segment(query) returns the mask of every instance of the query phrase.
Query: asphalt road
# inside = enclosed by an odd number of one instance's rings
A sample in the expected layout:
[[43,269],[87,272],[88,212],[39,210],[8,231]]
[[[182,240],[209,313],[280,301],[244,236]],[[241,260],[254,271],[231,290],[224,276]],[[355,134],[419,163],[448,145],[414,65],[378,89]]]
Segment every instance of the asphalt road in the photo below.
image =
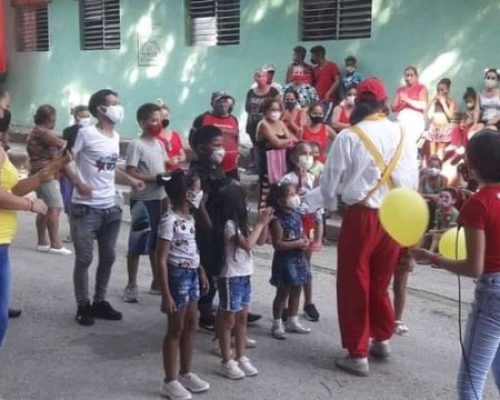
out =
[[[202,400],[219,399],[290,399],[455,399],[455,379],[460,356],[458,337],[457,280],[452,275],[420,265],[411,276],[407,311],[404,319],[412,330],[408,337],[395,337],[392,343],[393,357],[387,362],[371,362],[371,375],[367,378],[356,378],[334,368],[334,357],[343,354],[340,344],[337,320],[335,293],[336,247],[328,247],[313,257],[315,298],[321,317],[320,322],[308,324],[313,330],[310,335],[290,335],[286,341],[277,341],[270,336],[272,289],[269,282],[272,249],[265,246],[255,251],[256,270],[253,280],[254,295],[252,310],[263,314],[262,320],[250,328],[250,336],[258,341],[258,348],[249,351],[249,356],[260,372],[259,377],[233,382],[218,375],[219,360],[210,353],[211,335],[201,332],[197,334],[193,369],[212,384],[211,391],[193,398]],[[118,247],[118,258],[114,268],[109,289],[109,301],[125,315],[122,322],[97,321],[93,327],[80,327],[74,320],[75,308],[72,285],[73,258],[35,252],[34,216],[22,213],[20,217],[20,231],[12,248],[13,268],[13,305],[23,307],[22,317],[11,322],[5,344],[0,350],[0,397],[6,400],[131,400],[159,398],[158,392],[163,376],[160,350],[167,318],[159,311],[160,299],[147,293],[151,276],[146,260],[142,260],[140,272],[141,303],[136,304],[122,303],[121,294],[126,282],[125,256],[128,225],[123,224]],[[466,303],[472,299],[473,283],[463,278],[462,286]],[[490,376],[486,399],[499,398]],[[66,234],[67,226],[63,223],[62,233]],[[468,307],[464,304],[463,318]]]

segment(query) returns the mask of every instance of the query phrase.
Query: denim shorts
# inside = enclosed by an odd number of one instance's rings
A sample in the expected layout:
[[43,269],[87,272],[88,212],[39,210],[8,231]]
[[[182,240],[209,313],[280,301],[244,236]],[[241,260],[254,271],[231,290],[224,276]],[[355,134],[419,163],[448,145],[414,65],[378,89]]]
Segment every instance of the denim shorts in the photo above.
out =
[[157,242],[157,233],[159,221],[161,218],[163,200],[138,201],[130,199],[131,217],[131,225],[128,244],[128,254],[145,255],[154,253]]
[[62,195],[60,189],[60,184],[58,180],[53,179],[47,182],[43,183],[36,189],[36,193],[38,198],[43,200],[46,204],[49,209],[62,209],[64,208]]
[[251,289],[250,276],[241,276],[243,277],[220,278],[218,279],[219,301],[219,308],[224,311],[237,312],[242,310],[244,306],[249,305],[251,300]]
[[189,303],[200,299],[199,268],[193,269],[181,268],[170,265],[166,268],[168,269],[169,287],[171,295],[176,305],[179,310],[186,308]]

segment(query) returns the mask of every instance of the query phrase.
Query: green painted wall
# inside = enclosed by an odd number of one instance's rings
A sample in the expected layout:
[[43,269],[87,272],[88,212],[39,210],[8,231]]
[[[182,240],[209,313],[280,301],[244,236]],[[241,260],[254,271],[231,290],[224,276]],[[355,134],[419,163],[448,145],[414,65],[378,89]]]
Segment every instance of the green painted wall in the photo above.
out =
[[[2,0],[6,7],[10,71],[7,85],[13,96],[12,110],[14,123],[29,126],[34,109],[42,103],[50,103],[57,107],[59,114],[59,129],[69,123],[69,104],[85,101],[92,92],[103,87],[110,87],[119,92],[126,111],[126,119],[119,129],[124,137],[136,136],[135,111],[140,104],[161,97],[172,107],[174,126],[186,133],[194,116],[207,109],[211,91],[221,89],[232,93],[237,99],[236,115],[244,120],[243,101],[255,68],[270,61],[278,68],[277,79],[281,81],[293,47],[297,44],[299,0],[241,0],[241,45],[203,48],[186,46],[184,0],[122,0],[122,49],[110,51],[80,51],[79,9],[77,0],[53,0],[49,9],[50,51],[42,53],[20,53],[15,50],[14,41],[13,11],[8,0]],[[360,70],[366,74],[382,77],[392,94],[401,81],[402,71],[407,64],[414,64],[420,69],[422,81],[434,92],[434,85],[441,77],[448,76],[454,83],[452,91],[458,99],[467,85],[481,87],[483,69],[488,66],[500,66],[498,39],[500,35],[500,2],[496,0],[373,0],[373,26],[371,39],[321,42],[327,49],[327,56],[340,63],[347,54],[355,54],[360,61]],[[138,67],[138,31],[147,32],[150,21],[158,27],[159,37],[166,54],[162,65],[154,67]],[[309,42],[304,45],[309,48],[316,43]]]

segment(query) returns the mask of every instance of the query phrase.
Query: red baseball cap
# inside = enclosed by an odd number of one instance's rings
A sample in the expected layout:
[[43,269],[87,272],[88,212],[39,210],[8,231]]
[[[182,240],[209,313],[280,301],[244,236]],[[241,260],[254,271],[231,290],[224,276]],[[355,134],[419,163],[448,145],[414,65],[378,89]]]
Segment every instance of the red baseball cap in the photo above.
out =
[[386,89],[383,83],[379,79],[372,77],[364,80],[358,85],[357,90],[357,100],[371,100],[382,101],[387,100],[388,97]]

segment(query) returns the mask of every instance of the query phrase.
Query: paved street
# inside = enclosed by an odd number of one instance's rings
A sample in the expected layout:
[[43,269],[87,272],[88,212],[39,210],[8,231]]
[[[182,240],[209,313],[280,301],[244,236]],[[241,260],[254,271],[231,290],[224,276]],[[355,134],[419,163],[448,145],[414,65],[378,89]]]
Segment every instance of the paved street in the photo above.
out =
[[[11,321],[5,346],[0,349],[0,397],[6,400],[131,400],[159,398],[158,391],[163,376],[160,351],[166,318],[159,310],[159,298],[148,294],[150,278],[149,268],[144,259],[140,270],[141,303],[127,305],[120,300],[126,281],[125,255],[128,224],[123,224],[118,249],[118,259],[115,265],[109,290],[109,300],[125,315],[122,322],[97,321],[92,328],[79,327],[74,320],[75,309],[72,286],[73,258],[38,253],[33,250],[35,244],[34,217],[20,212],[20,231],[12,250],[13,266],[13,305],[23,307],[22,318]],[[409,337],[395,337],[393,344],[394,356],[387,362],[372,362],[370,378],[356,378],[335,369],[333,357],[341,354],[334,291],[336,256],[334,247],[328,247],[313,258],[316,298],[321,317],[321,322],[309,324],[314,332],[305,336],[290,335],[286,341],[276,341],[270,335],[272,288],[268,283],[272,253],[270,247],[256,249],[256,271],[253,282],[254,292],[253,311],[264,314],[263,319],[250,329],[250,336],[258,341],[258,348],[248,352],[260,372],[258,377],[233,383],[217,375],[219,360],[210,353],[211,335],[198,332],[194,362],[195,371],[213,384],[210,392],[193,397],[200,400],[221,399],[306,399],[455,399],[454,385],[460,354],[458,339],[457,279],[449,274],[419,265],[411,277],[409,302],[405,319],[412,331]],[[462,285],[465,301],[471,301],[473,283],[463,278]],[[486,399],[499,397],[490,378]],[[66,234],[67,226],[63,223],[62,234]]]

